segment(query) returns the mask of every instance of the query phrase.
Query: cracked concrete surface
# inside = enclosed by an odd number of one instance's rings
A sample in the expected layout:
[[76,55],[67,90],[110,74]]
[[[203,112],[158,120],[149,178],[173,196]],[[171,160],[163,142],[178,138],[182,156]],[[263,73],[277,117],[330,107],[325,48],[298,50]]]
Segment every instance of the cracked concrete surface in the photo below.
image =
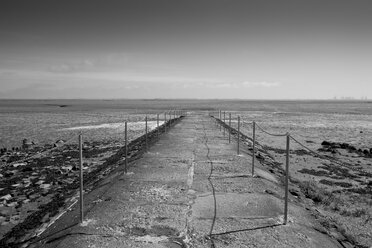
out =
[[282,226],[284,203],[282,199],[284,192],[283,187],[279,185],[276,178],[257,163],[258,177],[250,177],[251,157],[247,149],[242,149],[241,155],[237,156],[235,139],[229,144],[227,134],[220,130],[211,118],[203,114],[195,113],[186,117],[164,135],[138,160],[131,164],[126,175],[122,167],[102,181],[98,187],[86,195],[85,218],[83,225],[78,223],[79,211],[75,209],[67,213],[43,234],[40,241],[31,245],[35,247],[57,247],[61,248],[84,247],[341,247],[335,240],[321,232],[321,226],[292,198],[289,206],[289,224]]

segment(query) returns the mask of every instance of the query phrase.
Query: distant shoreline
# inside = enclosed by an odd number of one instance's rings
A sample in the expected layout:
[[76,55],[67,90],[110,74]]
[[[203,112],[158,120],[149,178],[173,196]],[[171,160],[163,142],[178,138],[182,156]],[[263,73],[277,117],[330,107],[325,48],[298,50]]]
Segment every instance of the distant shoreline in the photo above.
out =
[[368,102],[372,103],[372,99],[256,99],[234,98],[210,98],[206,99],[202,98],[55,98],[57,99],[45,98],[36,99],[30,98],[31,99],[23,98],[16,99],[12,98],[0,98],[0,101],[196,101],[253,101],[257,101],[280,102],[284,102],[288,101],[291,102],[295,101],[304,102]]

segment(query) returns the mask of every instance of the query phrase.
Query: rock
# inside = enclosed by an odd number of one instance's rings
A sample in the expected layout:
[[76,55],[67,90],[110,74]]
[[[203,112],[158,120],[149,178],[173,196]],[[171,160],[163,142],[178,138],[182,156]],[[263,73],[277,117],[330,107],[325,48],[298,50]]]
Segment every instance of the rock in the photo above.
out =
[[12,202],[7,204],[5,204],[9,207],[14,207],[18,206],[18,203],[16,202]]
[[29,172],[33,170],[34,169],[30,166],[27,166],[23,168],[22,171],[23,172]]
[[22,144],[22,148],[24,149],[28,149],[32,147],[35,143],[30,141],[27,139],[23,139]]
[[331,147],[335,149],[340,148],[341,148],[341,145],[338,143],[333,143],[332,142]]
[[264,192],[268,194],[272,194],[271,195],[275,193],[271,190],[270,189],[266,189]]
[[51,184],[42,184],[41,183],[40,188],[45,189],[49,189],[51,186]]
[[62,166],[61,169],[67,171],[71,171],[73,167],[71,166]]
[[336,150],[332,149],[331,152],[333,154],[337,154],[338,152]]
[[6,194],[8,195],[5,195],[1,197],[0,198],[0,199],[8,201],[13,198],[12,197],[10,194]]
[[15,167],[27,165],[27,163],[17,163],[13,164],[13,167]]
[[64,145],[65,141],[63,140],[58,140],[54,143],[54,147],[60,147]]
[[300,194],[299,190],[298,190],[294,188],[290,188],[288,191],[293,195],[299,197],[300,195]]
[[349,145],[349,150],[352,151],[356,151],[356,148],[353,146]]
[[32,199],[30,200],[35,199],[39,197],[40,197],[40,195],[35,193],[36,194],[32,194],[28,196],[28,199]]
[[15,215],[11,217],[10,218],[10,223],[15,224],[15,225],[19,223],[20,219],[20,216],[19,215]]
[[324,141],[320,144],[323,146],[331,146],[331,143],[327,141]]
[[340,145],[342,149],[346,149],[349,148],[349,144],[347,143],[343,143]]

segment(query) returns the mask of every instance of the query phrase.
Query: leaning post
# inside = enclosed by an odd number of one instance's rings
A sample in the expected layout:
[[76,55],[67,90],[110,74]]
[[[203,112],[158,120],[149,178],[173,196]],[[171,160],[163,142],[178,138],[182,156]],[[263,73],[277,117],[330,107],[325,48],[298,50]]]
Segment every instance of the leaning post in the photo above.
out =
[[147,116],[146,114],[145,119],[145,133],[146,147],[146,152],[148,149],[148,126],[147,122],[148,124]]
[[286,138],[286,176],[285,181],[286,179],[285,186],[285,198],[284,215],[284,223],[282,224],[286,225],[287,224],[288,216],[288,193],[289,175],[289,153],[290,139],[290,135],[291,134],[287,133]]
[[82,134],[80,134],[79,137],[79,155],[80,173],[80,223],[84,222],[83,221],[84,216],[83,209],[84,204],[83,199],[83,164],[82,147]]
[[253,121],[253,134],[252,138],[253,142],[252,149],[252,177],[254,176],[255,158],[255,135],[256,137],[255,132],[255,121]]
[[240,152],[240,116],[238,116],[238,136],[237,151],[238,156]]
[[[222,118],[222,112],[223,111],[219,110],[219,121],[220,123]],[[221,123],[220,124],[220,132],[222,130],[222,126]]]
[[125,169],[124,167],[125,173],[127,173],[128,161],[128,140],[127,125],[127,121],[125,121]]
[[231,113],[229,113],[229,143],[231,143]]
[[225,124],[226,118],[225,120],[226,112],[225,110],[223,115],[224,129],[224,133],[223,133],[225,137],[226,127],[225,129]]

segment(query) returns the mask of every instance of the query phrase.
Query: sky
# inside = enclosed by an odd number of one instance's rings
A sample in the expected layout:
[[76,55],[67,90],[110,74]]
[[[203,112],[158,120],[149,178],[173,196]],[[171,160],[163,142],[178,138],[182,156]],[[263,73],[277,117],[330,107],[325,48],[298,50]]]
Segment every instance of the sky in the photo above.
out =
[[44,0],[1,0],[0,12],[0,98],[60,99],[65,98],[144,98],[283,99],[331,99],[345,97],[372,99],[372,1],[368,0],[258,0],[254,1],[246,0],[114,0]]

